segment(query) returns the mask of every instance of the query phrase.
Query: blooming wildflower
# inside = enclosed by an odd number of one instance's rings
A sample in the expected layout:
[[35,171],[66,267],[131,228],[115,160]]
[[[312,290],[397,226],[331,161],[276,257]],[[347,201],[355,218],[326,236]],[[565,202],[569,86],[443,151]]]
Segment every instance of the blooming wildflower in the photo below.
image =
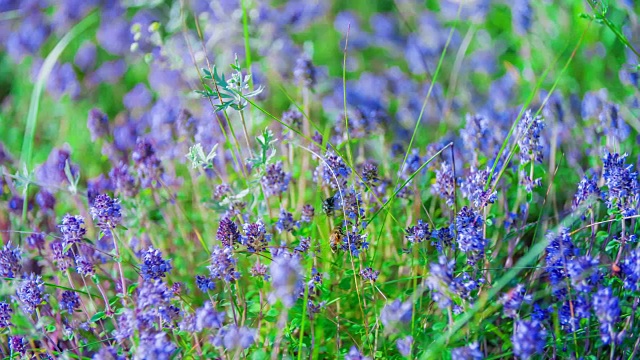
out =
[[456,217],[457,240],[458,248],[463,252],[467,254],[467,261],[469,265],[474,265],[476,262],[484,257],[484,253],[487,243],[486,239],[484,239],[482,230],[483,224],[483,218],[474,210],[465,206],[459,212]]
[[357,226],[351,225],[347,225],[348,229],[342,238],[342,244],[339,246],[341,250],[345,251],[349,251],[353,256],[358,256],[362,250],[368,249],[369,244],[367,241],[368,234],[360,232]]
[[512,336],[513,352],[520,359],[528,359],[537,353],[542,353],[546,343],[547,332],[540,322],[537,321],[521,320],[516,322],[514,335]]
[[134,311],[128,308],[124,308],[122,314],[118,317],[117,321],[118,325],[118,329],[114,333],[115,338],[119,341],[123,341],[132,337],[136,329],[137,325],[137,320]]
[[540,303],[535,303],[534,302],[531,316],[533,320],[536,320],[541,322],[546,320],[549,318],[549,314],[553,311],[553,307],[549,306],[548,308],[543,308],[538,304]]
[[273,291],[271,295],[271,302],[273,303],[277,299],[282,301],[283,305],[288,308],[292,307],[303,287],[301,273],[302,268],[301,267],[299,257],[289,256],[283,254],[273,257],[270,267],[271,280]]
[[551,232],[547,234],[549,244],[546,249],[546,255],[545,257],[547,266],[546,270],[549,275],[551,283],[555,288],[553,293],[559,296],[563,295],[566,290],[563,281],[567,276],[566,269],[568,261],[574,258],[578,253],[578,249],[574,246],[569,233],[569,229],[564,228],[557,234]]
[[19,247],[13,248],[10,241],[0,250],[0,277],[13,278],[21,271],[22,267],[21,260],[22,262],[22,252]]
[[414,341],[413,337],[409,335],[403,338],[398,339],[396,344],[399,351],[401,355],[406,356],[410,356],[411,354],[411,349]]
[[80,299],[78,295],[75,291],[68,290],[62,292],[62,296],[59,302],[60,308],[66,310],[71,315],[74,311],[74,310],[80,307]]
[[301,220],[302,222],[309,223],[311,222],[315,214],[315,210],[313,206],[309,204],[305,204],[302,209]]
[[227,282],[230,282],[239,279],[240,273],[236,271],[235,267],[236,265],[236,260],[233,256],[232,250],[229,248],[222,248],[218,246],[215,246],[211,253],[211,264],[208,268],[213,279],[222,279]]
[[250,270],[251,275],[255,277],[261,277],[266,281],[270,280],[270,276],[267,272],[268,270],[267,266],[261,263],[256,263]]
[[268,243],[271,239],[271,235],[267,234],[266,229],[262,220],[259,220],[255,223],[247,223],[243,224],[243,228],[245,235],[241,237],[241,241],[244,246],[246,246],[249,252],[261,252],[266,250]]
[[180,331],[184,331],[187,332],[192,333],[196,331],[195,319],[195,315],[187,313],[188,314],[184,314],[182,319],[179,324],[179,327]]
[[432,292],[433,299],[438,305],[442,309],[449,307],[452,303],[452,294],[457,295],[464,299],[470,299],[470,293],[479,287],[479,281],[472,280],[466,272],[454,279],[453,273],[455,265],[455,260],[449,260],[444,256],[440,256],[437,263],[430,263],[430,273],[426,281],[426,285]]
[[52,254],[53,259],[56,263],[57,266],[60,271],[66,271],[70,265],[67,259],[70,255],[70,250],[67,251],[67,253],[64,253],[63,242],[57,240],[50,243],[50,247]]
[[138,194],[139,180],[130,172],[129,167],[126,163],[121,163],[112,168],[109,173],[109,177],[111,180],[117,192],[125,196],[132,197]]
[[416,243],[420,243],[431,237],[431,232],[428,224],[419,219],[417,225],[411,226],[405,230],[407,240],[411,243],[415,244]]
[[207,292],[212,291],[215,289],[215,283],[212,278],[204,276],[198,275],[196,275],[196,284],[199,289],[203,292]]
[[164,171],[160,162],[156,155],[156,151],[152,143],[146,139],[138,139],[131,156],[136,166],[140,177],[141,187],[146,188],[156,186],[157,182]]
[[279,233],[286,232],[292,232],[295,227],[299,227],[299,223],[293,219],[293,214],[281,208],[279,218],[275,225],[275,227]]
[[109,121],[107,115],[98,109],[94,108],[95,109],[90,110],[88,117],[87,124],[91,137],[91,141],[95,142],[99,138],[103,138],[109,134]]
[[177,351],[177,347],[170,340],[165,332],[157,332],[145,333],[140,336],[140,343],[136,349],[135,359],[147,359],[170,360]]
[[351,169],[346,165],[342,159],[331,150],[328,149],[324,157],[324,161],[321,161],[314,173],[314,181],[318,181],[321,177],[324,183],[328,185],[331,189],[336,190],[347,187],[348,178],[351,173]]
[[567,265],[567,271],[568,275],[571,280],[571,284],[574,289],[579,292],[589,293],[594,285],[600,280],[600,274],[598,271],[599,260],[593,259],[589,256],[584,256],[582,257],[577,257],[569,261]]
[[603,196],[599,187],[598,187],[596,179],[593,177],[590,178],[586,176],[584,176],[578,185],[578,188],[576,192],[572,201],[572,210],[577,210],[584,201],[588,203],[587,209],[591,209],[592,205],[590,201],[599,199]]
[[464,197],[470,201],[476,209],[481,209],[487,205],[495,202],[497,198],[497,191],[485,190],[485,187],[488,181],[489,169],[479,170],[472,168],[469,174],[463,182],[461,187],[461,191]]
[[403,178],[407,178],[414,173],[417,172],[424,162],[422,157],[419,154],[419,149],[412,149],[411,153],[407,157],[406,161],[403,165],[401,172]]
[[368,280],[373,282],[377,281],[380,271],[374,270],[370,267],[368,267],[361,270],[360,275],[364,278],[362,279]]
[[196,310],[196,330],[199,331],[212,328],[221,328],[223,324],[225,316],[224,312],[219,312],[215,311],[211,302],[207,301],[204,306]]
[[436,180],[431,189],[432,194],[436,195],[445,201],[448,206],[453,206],[455,199],[455,188],[456,186],[454,176],[453,168],[447,162],[443,162],[440,169],[436,170]]
[[370,187],[374,187],[380,180],[378,170],[378,166],[375,162],[371,161],[367,161],[360,166],[360,171],[363,183]]
[[316,76],[316,70],[311,60],[308,56],[305,55],[298,58],[295,65],[293,72],[295,81],[300,84],[307,88],[312,88],[315,86],[317,81]]
[[301,127],[303,118],[303,114],[299,111],[296,109],[292,109],[290,110],[284,111],[282,115],[282,122],[288,125],[294,129],[298,129]]
[[531,5],[531,0],[517,0],[512,3],[512,19],[513,27],[517,35],[525,36],[530,30],[533,22],[532,20],[534,12]]
[[460,136],[465,148],[475,154],[479,151],[482,151],[486,146],[491,136],[488,119],[484,116],[479,114],[473,115],[467,113],[466,118],[465,127],[460,130]]
[[477,342],[473,342],[467,346],[452,349],[451,356],[452,354],[452,360],[480,360],[484,358],[484,354],[480,351],[480,347]]
[[407,323],[411,321],[412,315],[412,310],[413,304],[409,301],[402,302],[400,299],[395,299],[393,302],[389,303],[381,310],[380,317],[380,321],[387,327],[391,329],[395,327],[398,323]]
[[151,329],[161,319],[168,322],[172,320],[172,311],[170,301],[173,296],[172,292],[161,279],[150,279],[142,281],[137,290],[136,317],[139,327]]
[[9,349],[11,350],[12,354],[18,354],[25,355],[29,345],[28,341],[24,338],[20,336],[9,336]]
[[226,247],[232,247],[235,243],[239,241],[240,235],[238,228],[234,221],[227,217],[224,217],[220,222],[219,227],[216,234],[216,238]]
[[172,267],[170,263],[171,260],[164,260],[162,257],[162,253],[161,251],[150,246],[148,250],[144,253],[143,257],[143,262],[140,266],[141,275],[145,280],[154,279],[158,279],[166,276],[166,273],[171,271]]
[[562,329],[568,333],[572,333],[580,329],[580,320],[582,319],[589,318],[591,314],[590,312],[591,306],[588,299],[581,295],[574,296],[570,299],[567,298],[562,305],[558,308],[559,321]]
[[33,313],[37,307],[47,300],[47,295],[44,293],[45,289],[41,276],[37,276],[32,272],[28,277],[24,278],[19,282],[16,294],[23,311],[29,314]]
[[215,187],[213,196],[215,200],[221,201],[219,200],[221,200],[228,195],[231,194],[231,189],[229,185],[225,184],[220,184]]
[[638,183],[638,176],[637,172],[632,171],[633,165],[626,165],[625,160],[628,154],[620,155],[616,153],[612,154],[607,152],[603,158],[604,167],[603,174],[608,190],[606,194],[607,206],[610,208],[616,207],[625,213],[626,216],[634,215],[637,212],[633,204],[637,204],[640,195],[640,189]]
[[287,191],[291,177],[291,174],[285,173],[282,167],[282,163],[283,162],[279,161],[274,164],[267,164],[264,174],[261,179],[261,183],[264,188],[266,196],[278,196]]
[[111,199],[107,194],[101,194],[96,197],[90,210],[91,215],[94,220],[97,220],[97,226],[101,228],[105,232],[117,226],[122,220],[121,208],[118,198]]
[[79,274],[83,276],[91,276],[95,274],[94,265],[91,261],[84,256],[79,255],[75,257],[76,265],[76,269]]
[[520,158],[522,165],[532,161],[542,163],[543,155],[543,147],[541,141],[541,134],[545,124],[543,120],[540,116],[533,117],[531,110],[527,110],[518,125],[518,143],[520,150]]
[[247,349],[255,342],[257,333],[256,330],[246,327],[238,327],[235,325],[227,325],[219,330],[217,334],[213,337],[212,342],[214,346],[221,347],[234,350]]
[[354,189],[355,188],[351,188],[347,191],[341,191],[339,199],[339,206],[348,218],[358,223],[361,218],[363,217],[365,212],[361,194]]
[[56,203],[56,197],[48,191],[44,189],[40,189],[35,197],[36,203],[40,208],[41,210],[46,211],[53,211]]
[[345,360],[371,360],[370,358],[365,356],[361,353],[360,352],[356,346],[352,346],[349,351],[345,356]]
[[115,347],[111,346],[102,346],[93,356],[92,360],[125,360],[125,357],[118,355],[118,351]]
[[624,276],[624,287],[632,291],[637,291],[640,287],[640,249],[632,250],[624,260],[621,267],[622,272]]
[[454,236],[452,226],[447,226],[437,229],[432,232],[432,237],[437,240],[432,243],[436,247],[439,252],[442,252],[444,247],[451,247],[453,243]]
[[529,302],[533,299],[531,295],[526,295],[526,290],[524,286],[519,283],[517,286],[506,293],[500,298],[499,302],[503,305],[504,315],[511,318],[518,318],[518,313],[522,306],[523,302]]
[[13,311],[13,310],[9,304],[5,302],[0,302],[0,329],[1,329],[12,326],[14,325],[11,322],[11,318]]
[[74,216],[68,214],[64,216],[64,217],[60,225],[58,225],[63,238],[62,246],[66,248],[69,244],[76,244],[81,242],[86,233],[86,229],[84,227],[84,218],[78,215]]
[[610,287],[604,287],[599,289],[593,297],[593,310],[600,323],[600,327],[601,339],[605,344],[609,344],[612,339],[616,339],[617,337],[614,327],[620,316],[620,307],[618,298],[613,293]]

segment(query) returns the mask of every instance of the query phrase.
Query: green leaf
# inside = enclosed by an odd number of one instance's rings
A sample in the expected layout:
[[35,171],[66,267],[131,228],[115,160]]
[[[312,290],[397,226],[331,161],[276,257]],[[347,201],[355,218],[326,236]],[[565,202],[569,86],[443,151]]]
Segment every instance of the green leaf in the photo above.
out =
[[90,322],[96,322],[104,318],[105,318],[106,315],[104,311],[103,313],[102,311],[95,314],[91,317]]

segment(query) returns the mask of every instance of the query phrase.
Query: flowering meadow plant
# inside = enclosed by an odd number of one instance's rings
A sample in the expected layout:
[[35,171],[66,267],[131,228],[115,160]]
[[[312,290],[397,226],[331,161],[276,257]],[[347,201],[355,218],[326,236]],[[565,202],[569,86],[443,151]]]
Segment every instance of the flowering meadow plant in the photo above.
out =
[[640,359],[640,236],[639,214],[640,104],[640,5],[633,1],[427,0],[342,1],[170,0],[0,0],[0,357],[10,359],[170,359]]

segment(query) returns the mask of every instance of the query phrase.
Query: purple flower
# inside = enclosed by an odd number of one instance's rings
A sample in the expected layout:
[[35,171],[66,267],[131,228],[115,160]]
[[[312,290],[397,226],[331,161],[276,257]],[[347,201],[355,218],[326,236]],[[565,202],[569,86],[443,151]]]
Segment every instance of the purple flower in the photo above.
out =
[[308,56],[304,55],[297,59],[293,72],[294,78],[297,83],[307,88],[312,88],[315,86],[317,81],[316,76],[316,70],[311,60]]
[[70,249],[66,253],[64,252],[63,241],[56,240],[50,243],[50,247],[53,259],[56,263],[57,266],[60,271],[66,271],[70,265],[68,259],[67,259],[70,255]]
[[97,139],[106,137],[110,133],[109,126],[109,120],[106,114],[104,114],[100,109],[94,108],[89,111],[87,122],[87,127],[89,130],[91,137],[91,141],[96,141]]
[[10,241],[0,250],[0,277],[14,278],[16,274],[20,272],[22,268],[21,262],[22,260],[22,251],[17,247],[13,248]]
[[506,293],[500,298],[499,303],[503,305],[504,316],[512,318],[517,318],[522,306],[524,302],[529,302],[533,299],[531,295],[526,295],[526,290],[524,286],[519,283],[517,286]]
[[256,340],[257,330],[246,327],[238,327],[234,325],[227,325],[219,330],[218,332],[212,340],[214,346],[222,347],[229,350],[240,349],[248,349]]
[[196,316],[195,320],[196,324],[196,330],[201,331],[212,328],[221,328],[223,324],[225,316],[224,312],[219,312],[215,311],[211,302],[207,301],[204,306],[196,310]]
[[593,177],[590,178],[586,176],[584,176],[578,185],[578,188],[574,196],[572,203],[572,208],[574,211],[578,209],[583,202],[588,202],[587,209],[590,210],[593,206],[591,202],[592,201],[602,198],[602,193],[599,187],[598,187],[596,179]]
[[373,161],[367,161],[359,166],[359,171],[361,175],[362,179],[362,183],[371,188],[375,187],[380,180],[379,172],[378,169],[378,165]]
[[443,162],[440,169],[436,170],[436,180],[431,189],[432,194],[436,195],[445,201],[448,206],[453,206],[455,201],[455,188],[456,186],[454,176],[453,168],[447,162]]
[[541,141],[541,134],[545,124],[543,120],[539,115],[534,119],[531,110],[527,110],[518,125],[518,136],[517,140],[520,150],[520,159],[522,164],[534,161],[542,164],[543,154],[543,147]]
[[480,347],[477,342],[473,342],[466,346],[452,349],[451,355],[453,360],[482,360],[484,357],[483,353],[480,351]]
[[163,174],[164,170],[159,160],[156,155],[156,151],[152,143],[147,139],[138,139],[131,155],[131,157],[135,164],[140,178],[140,183],[143,188],[157,187],[162,174]]
[[410,243],[414,244],[423,242],[431,237],[431,232],[429,226],[429,224],[424,222],[419,218],[417,225],[411,226],[405,230],[407,239]]
[[150,246],[148,250],[144,253],[143,258],[143,262],[140,266],[140,271],[141,275],[145,280],[154,279],[159,279],[166,276],[166,273],[171,271],[172,267],[170,263],[171,260],[163,260],[161,251]]
[[624,276],[624,287],[632,291],[637,291],[640,287],[640,249],[636,249],[631,251],[627,257],[623,261],[621,269]]
[[531,358],[535,353],[542,353],[546,343],[547,332],[540,322],[536,321],[521,320],[516,322],[515,326],[515,330],[512,338],[513,352],[518,358],[523,360]]
[[292,109],[290,110],[284,111],[282,115],[282,122],[288,125],[292,128],[294,129],[298,129],[301,127],[303,118],[303,114],[299,111],[296,109]]
[[605,344],[609,344],[612,339],[618,339],[614,327],[616,322],[618,322],[621,312],[618,298],[613,293],[610,287],[601,287],[593,297],[593,310],[600,323],[600,327],[601,339]]
[[268,243],[271,239],[271,235],[267,234],[264,224],[260,219],[255,223],[247,223],[243,224],[243,229],[245,234],[241,239],[242,244],[247,247],[249,252],[261,252],[266,250]]
[[345,164],[341,157],[335,154],[332,150],[328,150],[324,157],[324,161],[321,161],[314,173],[314,181],[319,181],[320,179],[332,189],[337,190],[346,187],[348,179],[351,173],[351,169]]
[[281,208],[280,213],[278,220],[275,225],[275,227],[279,233],[286,232],[291,232],[297,227],[299,227],[299,223],[293,219],[293,214]]
[[32,273],[27,277],[22,279],[19,283],[16,292],[17,297],[22,308],[26,313],[31,314],[35,311],[37,307],[47,300],[47,296],[44,292],[44,283],[41,277]]
[[430,273],[425,283],[432,292],[432,298],[438,305],[442,309],[446,308],[452,305],[452,295],[456,295],[469,301],[471,292],[478,288],[480,282],[474,280],[466,273],[454,278],[453,273],[455,265],[455,260],[449,260],[444,256],[440,255],[437,263],[430,263]]
[[302,222],[309,223],[311,222],[315,214],[315,210],[313,206],[309,204],[305,204],[302,209],[301,220]]
[[565,285],[563,281],[567,276],[567,272],[566,269],[569,261],[578,255],[578,249],[574,246],[569,233],[569,229],[563,228],[556,234],[551,232],[547,234],[547,237],[549,244],[546,249],[546,255],[545,257],[547,266],[546,270],[549,275],[551,283],[554,287],[554,294],[557,296],[561,296],[566,292]]
[[483,235],[483,218],[474,210],[465,206],[460,211],[456,217],[457,240],[458,248],[467,255],[467,261],[469,265],[474,265],[476,262],[484,257],[484,253],[487,242]]
[[368,280],[373,282],[377,281],[380,271],[374,270],[370,267],[368,267],[361,270],[360,275],[364,278],[362,279]]
[[77,255],[75,258],[76,264],[76,269],[79,274],[83,276],[92,276],[95,274],[94,265],[91,261],[86,258],[87,257]]
[[311,245],[311,239],[308,237],[302,237],[300,240],[299,245],[294,248],[294,252],[295,251],[298,253],[305,253],[310,249]]
[[204,276],[198,275],[196,275],[196,284],[199,289],[203,292],[207,292],[212,291],[215,289],[215,283],[212,278]]
[[77,244],[82,242],[83,238],[86,234],[86,230],[84,227],[84,218],[79,215],[73,216],[67,213],[64,217],[60,225],[58,226],[63,237],[62,245],[65,249],[69,245],[73,244]]
[[365,215],[364,205],[361,194],[352,187],[346,191],[343,189],[338,195],[339,204],[337,206],[346,214],[347,218],[356,223],[360,223],[360,219]]
[[485,187],[488,181],[489,169],[479,170],[472,168],[469,174],[463,182],[461,188],[462,195],[470,201],[476,209],[483,209],[487,204],[491,204],[495,202],[497,198],[497,191],[485,190]]
[[296,256],[290,256],[284,253],[273,258],[270,268],[272,288],[271,300],[272,304],[276,300],[282,301],[283,305],[288,308],[292,307],[303,287],[302,281],[300,259]]
[[222,242],[223,246],[228,247],[233,247],[234,244],[240,240],[240,234],[237,226],[234,221],[227,217],[224,217],[220,222],[219,227],[216,234],[217,239]]
[[266,196],[278,196],[287,191],[291,176],[290,174],[284,172],[281,160],[276,163],[267,165],[263,177],[261,178],[261,182],[264,188]]
[[453,243],[454,235],[452,225],[451,226],[447,226],[437,229],[432,232],[432,236],[436,241],[432,243],[437,249],[441,254],[444,247],[451,247]]
[[84,41],[80,48],[78,49],[74,58],[74,64],[83,72],[87,72],[94,68],[96,60],[96,46],[90,41]]
[[147,107],[151,102],[153,97],[151,93],[143,83],[139,83],[130,91],[123,97],[123,102],[125,107],[130,110],[133,110]]
[[80,307],[80,299],[77,293],[74,291],[67,290],[67,291],[62,292],[62,296],[59,302],[60,309],[65,309],[69,314],[73,314],[74,310]]
[[150,279],[142,281],[137,290],[136,315],[136,319],[139,328],[153,329],[157,324],[160,319],[168,322],[174,319],[173,313],[175,312],[171,305],[171,300],[174,294],[161,279]]
[[227,247],[222,248],[218,246],[215,246],[211,253],[211,264],[208,268],[213,279],[222,279],[227,282],[231,282],[240,278],[240,273],[236,271],[236,260],[233,256],[232,249]]
[[138,194],[139,186],[140,185],[138,180],[131,172],[128,165],[122,161],[119,165],[115,165],[109,172],[109,177],[118,193],[128,197],[132,197]]
[[265,281],[269,281],[270,279],[270,275],[266,272],[268,272],[268,270],[267,266],[261,263],[257,262],[250,270],[251,276],[256,277],[262,277]]
[[593,287],[599,282],[601,275],[598,270],[599,263],[598,259],[593,259],[589,256],[584,256],[582,257],[576,257],[568,262],[567,267],[567,271],[568,275],[571,280],[571,285],[577,292],[590,293]]
[[140,343],[136,350],[135,358],[140,359],[147,359],[170,360],[177,351],[177,347],[169,340],[165,332],[161,331],[162,332],[153,332],[140,334]]
[[14,325],[11,322],[11,318],[13,311],[13,310],[9,304],[5,302],[0,302],[0,329],[1,329],[12,326]]
[[227,195],[231,194],[231,189],[229,185],[227,184],[220,184],[215,187],[213,196],[215,200],[219,201],[226,197]]
[[91,216],[95,220],[97,220],[97,225],[104,233],[116,227],[122,220],[121,206],[117,198],[112,199],[106,194],[101,194],[96,197],[90,209]]
[[396,343],[398,350],[400,354],[406,357],[410,356],[411,354],[411,349],[414,341],[413,337],[409,335],[403,338],[398,339]]
[[622,155],[607,152],[603,158],[604,167],[603,174],[608,190],[606,194],[607,206],[610,208],[616,207],[622,211],[626,216],[635,215],[637,205],[640,195],[640,188],[638,184],[638,176],[637,172],[632,171],[633,165],[626,165],[625,161],[627,154]]
[[45,189],[40,189],[35,197],[36,203],[42,211],[53,211],[56,203],[56,199],[53,194]]
[[516,33],[521,36],[526,35],[530,31],[532,23],[533,17],[533,11],[530,0],[517,0],[512,3],[512,19],[513,27]]
[[29,348],[29,344],[27,340],[24,338],[20,336],[9,336],[9,349],[11,350],[12,354],[18,354],[25,355],[28,348]]
[[407,323],[411,321],[412,317],[412,310],[413,304],[409,301],[402,302],[400,299],[396,299],[392,302],[387,304],[381,311],[380,316],[380,320],[384,325],[390,329],[392,329],[396,327],[398,323]]
[[356,346],[352,346],[349,351],[345,356],[345,360],[371,360],[370,358],[365,356],[361,353],[360,352]]

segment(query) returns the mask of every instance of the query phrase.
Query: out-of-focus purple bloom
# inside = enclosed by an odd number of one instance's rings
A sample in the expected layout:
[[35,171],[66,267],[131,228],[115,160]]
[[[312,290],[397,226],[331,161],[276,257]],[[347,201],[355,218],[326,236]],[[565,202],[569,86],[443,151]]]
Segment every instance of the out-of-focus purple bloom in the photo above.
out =
[[55,196],[45,189],[40,189],[35,197],[36,203],[42,211],[53,211],[56,203],[56,199]]
[[118,198],[113,199],[106,194],[101,194],[94,199],[93,204],[90,209],[91,216],[96,222],[97,226],[105,232],[116,227],[122,220],[121,206]]
[[212,278],[204,276],[198,275],[196,275],[196,285],[201,291],[207,293],[205,292],[213,291],[215,288],[215,283]]
[[14,325],[11,322],[11,318],[13,311],[13,310],[9,304],[5,302],[0,302],[0,329],[3,329]]
[[316,70],[311,60],[308,56],[304,55],[297,59],[293,72],[294,78],[297,83],[307,88],[313,88],[316,84],[317,80],[316,75]]
[[122,18],[117,17],[106,20],[106,17],[101,24],[97,32],[96,37],[100,46],[110,53],[116,55],[124,55],[130,48],[132,37],[129,24]]
[[150,246],[148,250],[144,253],[143,257],[143,262],[140,266],[140,271],[141,275],[145,280],[154,279],[159,279],[166,276],[166,274],[172,270],[170,259],[166,260],[162,259],[162,253],[161,251]]
[[68,182],[67,175],[64,168],[68,165],[72,176],[77,177],[79,171],[78,166],[71,163],[70,155],[71,151],[68,145],[65,145],[60,148],[53,149],[49,155],[46,162],[36,169],[36,177],[37,181],[44,185],[55,189]]
[[74,310],[80,307],[80,299],[78,295],[75,291],[68,290],[62,292],[62,296],[59,302],[60,308],[66,310],[71,315],[74,311]]
[[151,102],[153,97],[151,93],[143,83],[139,83],[123,97],[123,102],[125,107],[130,110],[146,108]]
[[153,332],[141,334],[140,339],[140,343],[136,350],[135,359],[149,359],[168,360],[173,358],[173,356],[178,350],[176,346],[168,338],[166,333],[162,331],[158,332]]
[[452,166],[447,163],[449,162],[442,162],[440,169],[436,170],[436,180],[431,189],[432,194],[436,195],[445,201],[448,206],[453,206],[455,201],[455,192],[456,182],[454,178],[454,174]]
[[344,162],[341,157],[335,154],[332,150],[328,150],[324,157],[324,161],[321,161],[314,173],[314,181],[317,181],[321,178],[324,183],[334,190],[342,189],[346,188],[348,178],[351,174],[351,170]]
[[87,76],[87,81],[90,86],[97,86],[103,83],[114,84],[118,82],[126,72],[127,68],[126,62],[123,59],[118,60],[103,62],[99,68],[93,73]]
[[593,297],[593,310],[600,323],[600,328],[601,338],[604,343],[608,344],[613,340],[617,340],[618,338],[615,329],[615,323],[618,322],[620,315],[620,307],[618,298],[613,293],[610,287],[601,287]]
[[279,299],[284,306],[288,308],[292,307],[301,291],[303,287],[300,261],[297,256],[290,256],[286,254],[281,254],[274,257],[270,267],[271,280],[273,292],[270,296],[270,300],[272,303]]
[[483,235],[482,229],[483,225],[483,220],[482,216],[472,209],[464,206],[456,216],[457,242],[458,248],[467,255],[467,261],[469,265],[475,265],[477,261],[483,258],[485,249],[487,242]]
[[150,279],[142,281],[137,290],[136,313],[136,319],[139,328],[146,329],[151,329],[155,327],[159,320],[163,320],[168,322],[173,320],[174,309],[172,308],[171,301],[173,293],[161,279]]
[[400,299],[395,299],[393,302],[389,303],[381,310],[380,317],[380,321],[390,330],[394,329],[399,323],[407,323],[411,321],[412,315],[412,310],[413,304],[409,301],[402,302]]
[[96,108],[90,110],[88,115],[87,126],[91,135],[91,140],[95,141],[99,138],[103,138],[109,134],[109,120],[106,114],[105,114],[100,110]]
[[521,320],[516,322],[515,329],[512,339],[513,351],[518,358],[523,360],[531,358],[535,353],[542,353],[546,343],[547,332],[540,322],[537,321]]
[[515,31],[518,35],[523,36],[527,34],[530,30],[532,25],[533,11],[530,0],[516,0],[511,4],[512,12],[512,19],[513,27]]
[[138,171],[138,175],[140,176],[141,187],[146,188],[159,186],[159,181],[164,171],[160,161],[157,157],[154,145],[147,139],[138,139],[131,157],[135,164]]
[[349,351],[345,356],[344,360],[370,360],[372,359],[366,356],[365,356],[360,352],[356,346],[352,346]]
[[632,170],[634,166],[625,164],[625,160],[628,155],[626,154],[622,155],[606,152],[603,158],[604,168],[603,175],[608,189],[606,193],[607,205],[610,208],[616,207],[622,211],[625,216],[631,216],[637,213],[637,204],[640,197],[640,188],[638,184],[638,173]]
[[271,239],[271,235],[267,233],[266,228],[262,220],[259,220],[255,223],[247,223],[243,224],[243,228],[245,235],[241,239],[242,244],[247,247],[249,252],[261,252],[267,249],[268,243]]
[[499,301],[503,306],[504,316],[512,318],[517,318],[522,306],[524,302],[529,302],[533,299],[531,295],[526,295],[526,290],[523,284],[518,284],[517,286],[506,293],[501,297]]
[[7,52],[16,63],[20,63],[24,57],[35,54],[46,40],[51,32],[51,27],[41,14],[38,13],[24,18],[20,23],[20,27],[10,33],[6,41],[6,48]]
[[74,64],[83,72],[87,72],[93,68],[96,62],[96,54],[97,52],[96,47],[93,43],[89,41],[85,41],[78,50],[74,58]]
[[599,282],[601,275],[598,270],[599,263],[598,259],[593,259],[589,256],[585,256],[581,257],[577,257],[567,263],[567,271],[568,275],[571,280],[571,285],[577,292],[590,293],[593,287]]
[[573,243],[569,233],[569,229],[563,227],[558,234],[550,232],[547,236],[549,243],[546,249],[546,255],[545,257],[547,266],[546,270],[549,275],[550,281],[554,288],[554,294],[557,296],[561,296],[566,292],[565,285],[563,281],[567,277],[567,273],[566,269],[569,261],[578,255],[578,250]]
[[42,305],[43,302],[47,301],[47,294],[45,294],[44,282],[43,282],[41,277],[32,273],[27,277],[23,278],[19,283],[16,292],[17,297],[23,311],[29,314],[33,314],[38,306]]
[[201,331],[206,329],[217,328],[222,328],[225,317],[224,312],[219,312],[215,311],[211,302],[207,301],[204,306],[196,310],[196,319],[195,317],[196,325],[196,330]]
[[405,337],[397,340],[396,344],[399,351],[401,355],[406,356],[410,356],[411,354],[411,350],[413,342],[414,341],[412,336],[407,336]]
[[213,196],[215,200],[219,201],[223,199],[228,195],[231,194],[231,189],[229,185],[227,184],[220,184],[215,187]]
[[219,330],[217,334],[213,337],[212,342],[214,346],[222,347],[229,350],[234,350],[247,349],[256,342],[257,330],[246,327],[238,327],[235,325],[227,325]]
[[309,223],[312,221],[315,214],[315,210],[313,206],[310,204],[305,204],[302,209],[301,220],[301,222]]
[[22,250],[18,247],[12,247],[11,242],[7,242],[0,251],[0,277],[13,278],[21,271],[22,267]]
[[299,222],[293,219],[293,214],[281,208],[280,214],[278,220],[275,225],[275,227],[279,233],[286,232],[291,232],[297,227],[299,227]]
[[640,288],[640,249],[635,249],[630,252],[627,257],[623,261],[621,269],[624,276],[624,287],[629,290],[636,291]]
[[139,186],[139,181],[131,172],[128,165],[123,162],[118,165],[116,165],[109,171],[109,176],[117,192],[125,196],[131,197],[137,195]]
[[374,270],[370,267],[368,267],[361,270],[360,274],[363,278],[364,280],[368,280],[373,282],[377,281],[380,271],[376,270]]
[[453,360],[481,360],[485,357],[481,350],[480,352],[480,347],[477,342],[473,342],[466,346],[452,349],[451,355]]
[[94,265],[91,261],[84,256],[79,255],[75,257],[76,267],[77,272],[82,276],[91,276],[95,274]]
[[56,64],[52,70],[47,82],[47,91],[59,100],[65,93],[72,99],[77,99],[80,95],[81,88],[74,70],[70,63],[65,63],[61,65]]
[[69,244],[77,244],[81,242],[86,234],[86,230],[84,226],[85,222],[83,217],[79,215],[72,215],[68,214],[63,217],[62,223],[58,226],[63,237],[62,245],[66,248]]
[[423,220],[419,219],[416,225],[410,227],[405,230],[407,239],[410,243],[414,244],[423,242],[431,237],[431,231],[428,223],[423,222]]
[[227,217],[224,217],[220,222],[219,227],[216,234],[216,238],[226,247],[233,247],[234,244],[240,240],[240,233],[237,226],[234,221]]
[[282,194],[287,191],[291,176],[290,174],[284,172],[281,161],[279,161],[274,164],[269,164],[266,166],[265,173],[261,179],[261,182],[265,190],[265,194],[268,196],[278,196]]
[[211,253],[211,264],[208,268],[213,279],[222,279],[227,282],[231,282],[240,278],[240,273],[236,269],[236,260],[233,256],[232,249],[227,247],[222,248],[218,246],[215,246]]
[[473,280],[466,272],[454,279],[453,273],[455,266],[455,260],[449,260],[444,256],[440,255],[437,263],[430,263],[430,273],[425,283],[432,292],[432,298],[438,305],[442,309],[446,308],[452,305],[452,295],[456,295],[466,300],[470,299],[470,293],[474,290],[478,288],[480,282]]

